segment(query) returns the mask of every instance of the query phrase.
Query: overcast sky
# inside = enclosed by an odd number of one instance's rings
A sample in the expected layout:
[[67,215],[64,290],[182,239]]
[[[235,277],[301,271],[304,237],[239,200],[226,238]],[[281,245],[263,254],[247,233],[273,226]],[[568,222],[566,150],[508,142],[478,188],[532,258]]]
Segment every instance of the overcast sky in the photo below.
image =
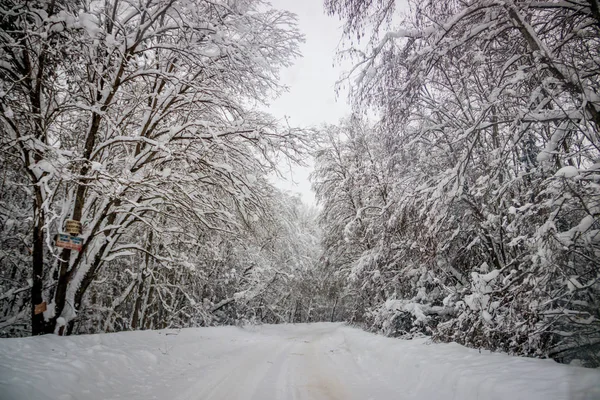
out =
[[[323,0],[271,0],[274,8],[287,10],[297,14],[299,28],[305,36],[306,42],[301,45],[302,58],[298,59],[294,66],[283,71],[281,77],[284,84],[290,87],[290,91],[274,101],[269,108],[271,114],[280,118],[288,117],[291,126],[318,126],[323,123],[336,123],[351,111],[344,93],[336,100],[334,86],[344,69],[334,64],[334,58],[342,33],[342,22],[336,17],[329,17],[324,13]],[[277,184],[280,188],[300,193],[304,202],[314,205],[314,195],[311,190],[308,178],[311,168],[295,168],[285,182],[278,179]]]

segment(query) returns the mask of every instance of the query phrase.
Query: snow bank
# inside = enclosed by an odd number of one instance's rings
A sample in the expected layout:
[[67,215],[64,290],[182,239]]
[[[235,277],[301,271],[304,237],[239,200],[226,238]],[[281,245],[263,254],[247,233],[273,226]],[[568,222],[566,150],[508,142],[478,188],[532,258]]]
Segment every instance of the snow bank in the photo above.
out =
[[[343,334],[346,345],[351,349],[360,369],[374,373],[387,385],[402,384],[404,389],[400,398],[404,399],[501,400],[548,400],[552,399],[587,400],[600,399],[600,371],[558,364],[551,360],[543,360],[518,357],[467,348],[456,343],[444,344],[434,344],[428,339],[401,340],[373,335],[353,329],[344,329]],[[374,396],[378,399],[386,397]]]

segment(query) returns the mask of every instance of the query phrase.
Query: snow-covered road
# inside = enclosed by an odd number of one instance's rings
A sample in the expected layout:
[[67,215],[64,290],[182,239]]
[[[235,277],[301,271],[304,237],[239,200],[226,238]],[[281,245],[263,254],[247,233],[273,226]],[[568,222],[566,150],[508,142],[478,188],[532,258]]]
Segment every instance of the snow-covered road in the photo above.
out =
[[147,331],[62,338],[54,336],[19,339],[0,339],[0,399],[145,399],[186,400],[221,399],[226,400],[315,399],[461,399],[561,399],[600,399],[600,371],[560,365],[548,360],[526,359],[468,349],[455,344],[431,344],[425,339],[406,341],[381,337],[339,324],[320,323],[239,328],[233,327],[187,329],[179,331]]

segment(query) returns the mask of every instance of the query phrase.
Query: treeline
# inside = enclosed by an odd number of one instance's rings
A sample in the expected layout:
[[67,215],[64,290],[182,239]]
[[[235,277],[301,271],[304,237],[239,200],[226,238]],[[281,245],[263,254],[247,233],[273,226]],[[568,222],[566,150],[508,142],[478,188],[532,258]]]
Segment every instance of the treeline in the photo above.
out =
[[[324,284],[314,267],[318,257],[318,235],[314,213],[294,198],[276,191],[268,180],[280,161],[300,162],[306,150],[306,132],[279,125],[275,119],[257,109],[284,89],[278,81],[279,68],[288,66],[298,54],[299,35],[293,14],[272,9],[258,1],[117,0],[102,2],[83,0],[30,1],[8,0],[0,3],[0,161],[1,179],[0,220],[0,335],[9,336],[50,333],[62,334],[208,325],[249,321],[268,322],[308,321],[325,312],[314,293]],[[82,240],[81,249],[60,247],[55,235],[66,232],[65,241]],[[67,220],[80,222],[84,229],[73,238],[65,229]]]
[[[591,367],[600,365],[600,18],[597,2],[483,1],[411,1],[403,14],[394,1],[325,1],[329,12],[343,17],[348,47],[341,55],[351,57],[356,65],[347,78],[356,115],[323,131],[321,149],[317,154],[314,186],[323,208],[321,214],[325,266],[338,277],[338,290],[346,318],[386,334],[408,336],[424,333],[443,341],[456,341],[473,347],[579,363]],[[364,44],[355,48],[356,37]]]

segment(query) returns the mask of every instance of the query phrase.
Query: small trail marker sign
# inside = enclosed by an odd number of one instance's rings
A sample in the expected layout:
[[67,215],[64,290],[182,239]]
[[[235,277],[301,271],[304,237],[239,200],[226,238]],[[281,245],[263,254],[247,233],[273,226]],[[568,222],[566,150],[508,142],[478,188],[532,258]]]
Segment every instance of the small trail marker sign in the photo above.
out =
[[56,246],[73,250],[81,251],[83,243],[83,239],[78,237],[71,236],[68,234],[58,234],[55,242]]
[[42,313],[46,311],[47,309],[47,304],[46,302],[42,302],[42,303],[35,305],[34,310],[34,314],[37,315]]
[[65,225],[65,231],[73,235],[80,235],[82,232],[82,225],[80,221],[72,220],[66,220]]

